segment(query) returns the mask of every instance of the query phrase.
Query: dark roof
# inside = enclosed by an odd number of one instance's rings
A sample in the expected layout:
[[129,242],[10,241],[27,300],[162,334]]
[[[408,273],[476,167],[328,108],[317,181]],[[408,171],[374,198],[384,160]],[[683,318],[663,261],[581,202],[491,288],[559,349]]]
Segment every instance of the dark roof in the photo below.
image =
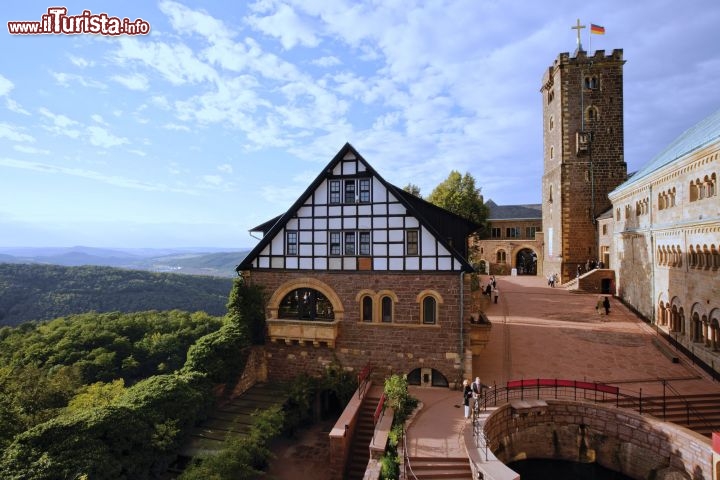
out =
[[604,219],[613,218],[613,208],[611,208],[602,213],[598,216],[597,217],[598,220]]
[[484,204],[488,207],[489,213],[488,220],[542,220],[542,204],[510,205],[498,205],[490,199]]
[[334,169],[335,165],[339,162],[349,153],[354,154],[365,166],[368,172],[380,181],[407,209],[445,248],[459,259],[466,271],[473,271],[473,267],[466,261],[467,249],[467,236],[482,227],[477,224],[436,206],[389,183],[383,179],[351,144],[346,143],[329,163],[288,210],[283,214],[255,227],[250,231],[262,231],[264,236],[236,269],[238,271],[252,268],[252,262],[263,249],[284,226],[287,222]]

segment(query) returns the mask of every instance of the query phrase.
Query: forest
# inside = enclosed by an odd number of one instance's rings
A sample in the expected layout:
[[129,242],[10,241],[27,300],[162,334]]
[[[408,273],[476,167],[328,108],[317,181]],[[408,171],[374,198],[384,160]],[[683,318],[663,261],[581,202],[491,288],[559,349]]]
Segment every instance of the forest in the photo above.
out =
[[28,320],[47,320],[64,316],[92,311],[99,312],[135,312],[151,310],[164,310],[203,311],[211,315],[220,316],[225,314],[228,295],[232,287],[232,279],[224,278],[148,272],[96,266],[67,267],[54,265],[0,263],[0,325],[17,325]]

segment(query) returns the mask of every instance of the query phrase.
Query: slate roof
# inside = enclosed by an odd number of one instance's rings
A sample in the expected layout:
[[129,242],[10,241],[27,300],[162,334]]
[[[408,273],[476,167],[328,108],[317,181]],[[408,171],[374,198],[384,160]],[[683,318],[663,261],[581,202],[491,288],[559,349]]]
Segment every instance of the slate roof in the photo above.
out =
[[260,241],[237,267],[236,271],[251,269],[253,261],[256,257],[284,226],[287,222],[326,178],[329,172],[349,153],[355,155],[366,167],[368,172],[382,183],[388,191],[394,195],[408,210],[448,251],[455,255],[462,265],[465,271],[470,272],[474,271],[473,267],[467,262],[467,236],[482,227],[475,223],[417,197],[390,183],[377,173],[374,169],[351,144],[346,143],[297,200],[284,214],[269,220],[253,228],[251,232],[263,232],[264,236]]
[[625,182],[616,188],[615,191],[623,190],[638,183],[656,171],[682,157],[687,155],[712,143],[720,140],[720,108],[718,110],[690,128],[680,135],[649,163]]
[[494,220],[542,220],[542,204],[510,205],[498,205],[490,199],[484,204],[488,207],[489,211],[488,221],[492,222]]

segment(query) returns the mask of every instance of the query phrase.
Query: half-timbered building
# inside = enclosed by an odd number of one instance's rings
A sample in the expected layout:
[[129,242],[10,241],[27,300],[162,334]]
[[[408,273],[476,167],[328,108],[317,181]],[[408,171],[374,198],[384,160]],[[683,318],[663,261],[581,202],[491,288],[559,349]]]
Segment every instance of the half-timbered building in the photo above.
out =
[[417,197],[387,182],[350,144],[346,143],[287,212],[254,228],[263,238],[236,269],[248,283],[263,286],[266,296],[267,342],[265,351],[269,378],[290,378],[299,372],[320,373],[330,362],[337,361],[346,369],[359,370],[370,362],[380,375],[395,373],[408,374],[410,383],[441,386],[455,381],[463,370],[469,372],[471,368],[473,343],[470,332],[478,311],[471,301],[469,273],[473,270],[467,259],[467,237],[479,226]]

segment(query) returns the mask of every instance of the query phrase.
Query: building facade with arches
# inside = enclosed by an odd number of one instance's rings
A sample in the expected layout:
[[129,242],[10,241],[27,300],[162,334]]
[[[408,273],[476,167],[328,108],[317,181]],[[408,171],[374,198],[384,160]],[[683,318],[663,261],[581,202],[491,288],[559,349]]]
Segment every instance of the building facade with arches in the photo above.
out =
[[542,209],[540,204],[516,205],[498,205],[489,199],[485,204],[489,208],[488,223],[489,238],[472,240],[472,260],[475,267],[479,272],[492,275],[508,275],[514,273],[518,275],[542,275],[543,259],[542,241],[543,237],[542,228]]
[[290,379],[299,373],[318,374],[335,361],[347,370],[359,371],[370,362],[378,375],[407,374],[410,381],[424,385],[447,386],[472,369],[471,314],[478,314],[470,296],[472,266],[468,262],[467,237],[480,226],[416,197],[385,181],[351,145],[346,144],[286,213],[254,228],[263,238],[236,269],[245,281],[263,287],[266,299],[267,342],[264,348],[269,378]]
[[643,168],[609,194],[613,212],[606,221],[613,231],[608,243],[612,263],[617,275],[618,295],[686,349],[716,371],[720,371],[720,198],[718,194],[717,178],[720,171],[720,109],[683,133]]

